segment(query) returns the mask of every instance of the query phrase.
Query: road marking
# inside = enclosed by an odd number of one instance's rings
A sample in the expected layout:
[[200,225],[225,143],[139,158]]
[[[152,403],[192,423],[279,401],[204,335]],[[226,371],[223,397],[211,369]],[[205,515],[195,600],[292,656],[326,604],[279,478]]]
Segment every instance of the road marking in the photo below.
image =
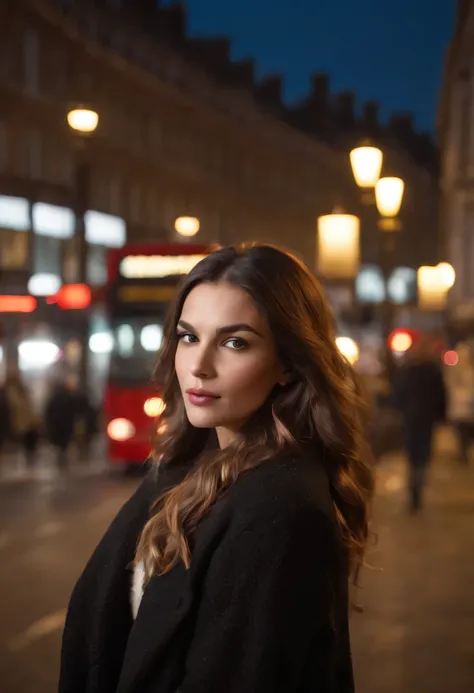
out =
[[8,643],[8,647],[11,652],[19,652],[25,649],[36,641],[57,631],[63,629],[66,616],[66,609],[62,609],[46,616],[32,623],[26,630],[10,640]]
[[51,521],[40,526],[35,530],[34,535],[37,538],[44,538],[56,535],[62,531],[63,527],[63,523],[59,522]]

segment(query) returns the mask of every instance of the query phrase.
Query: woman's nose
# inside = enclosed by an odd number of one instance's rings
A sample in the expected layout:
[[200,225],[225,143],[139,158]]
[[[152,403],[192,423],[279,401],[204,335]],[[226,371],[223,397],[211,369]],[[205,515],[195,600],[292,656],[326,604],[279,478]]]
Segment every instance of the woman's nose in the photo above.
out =
[[215,374],[215,366],[213,362],[212,355],[210,354],[208,349],[202,348],[199,352],[195,354],[195,359],[191,367],[191,372],[194,377],[201,379],[207,379],[213,377]]

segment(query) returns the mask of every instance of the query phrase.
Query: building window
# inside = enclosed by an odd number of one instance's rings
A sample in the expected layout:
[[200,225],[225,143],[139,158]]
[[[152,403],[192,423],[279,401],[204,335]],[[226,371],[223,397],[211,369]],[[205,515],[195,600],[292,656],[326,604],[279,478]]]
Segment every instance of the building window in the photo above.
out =
[[39,235],[35,235],[34,244],[34,273],[45,273],[49,274],[62,275],[62,269],[61,265],[62,247],[60,239],[52,237]]
[[29,28],[25,30],[23,37],[23,76],[25,89],[30,96],[36,97],[39,93],[39,39],[36,29]]
[[93,245],[88,246],[87,266],[86,271],[87,275],[86,277],[87,283],[93,286],[98,286],[106,284],[107,280],[107,248],[103,246]]
[[28,263],[29,241],[30,234],[25,233],[20,231],[16,231],[8,229],[0,229],[0,267],[7,269],[15,269],[24,268]]

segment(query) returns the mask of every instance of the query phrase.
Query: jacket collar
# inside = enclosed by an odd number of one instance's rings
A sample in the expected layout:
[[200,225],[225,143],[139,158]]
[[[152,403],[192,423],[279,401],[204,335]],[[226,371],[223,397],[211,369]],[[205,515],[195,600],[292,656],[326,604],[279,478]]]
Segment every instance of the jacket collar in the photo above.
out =
[[190,573],[181,562],[168,573],[162,576],[152,578],[145,590],[140,607],[129,637],[122,670],[118,686],[117,693],[129,693],[140,690],[140,685],[152,666],[160,656],[190,611],[192,603],[192,594]]

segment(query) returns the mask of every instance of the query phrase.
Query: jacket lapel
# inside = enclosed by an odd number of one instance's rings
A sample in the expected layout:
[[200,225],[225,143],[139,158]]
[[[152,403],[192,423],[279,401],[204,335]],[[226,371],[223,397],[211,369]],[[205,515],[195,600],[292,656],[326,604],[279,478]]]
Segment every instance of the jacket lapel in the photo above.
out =
[[152,665],[160,656],[181,624],[189,613],[192,603],[192,591],[190,583],[190,573],[181,562],[170,572],[162,576],[152,578],[146,589],[137,616],[130,634],[124,660],[124,664],[116,693],[131,693],[137,689]]

